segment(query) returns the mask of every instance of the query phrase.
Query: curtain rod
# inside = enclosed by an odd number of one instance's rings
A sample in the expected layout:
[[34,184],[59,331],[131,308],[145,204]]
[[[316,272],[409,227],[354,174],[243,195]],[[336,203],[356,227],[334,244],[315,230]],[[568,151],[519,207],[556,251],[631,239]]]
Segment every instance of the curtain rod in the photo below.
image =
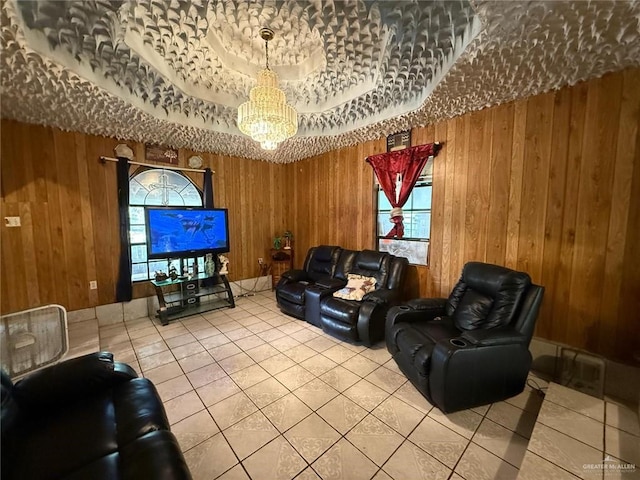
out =
[[[205,173],[205,169],[195,169],[179,167],[166,167],[162,165],[145,163],[128,160],[129,164],[149,167],[156,168],[161,168],[166,170],[170,170],[185,171],[192,172]],[[102,156],[100,156],[99,159],[103,164],[107,161],[114,162],[118,162],[117,158]],[[216,173],[213,170],[212,173]]]

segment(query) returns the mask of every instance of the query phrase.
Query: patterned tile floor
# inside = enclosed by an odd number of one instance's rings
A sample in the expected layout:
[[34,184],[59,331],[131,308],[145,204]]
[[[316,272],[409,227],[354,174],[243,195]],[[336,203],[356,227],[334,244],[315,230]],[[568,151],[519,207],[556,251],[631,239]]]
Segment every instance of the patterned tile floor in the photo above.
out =
[[[114,352],[116,360],[128,363],[155,383],[164,403],[170,421],[195,480],[234,479],[377,479],[415,480],[516,478],[543,398],[529,387],[520,396],[492,405],[447,415],[432,407],[401,374],[382,342],[373,349],[341,342],[307,323],[280,313],[271,292],[238,299],[237,307],[189,317],[162,327],[157,320],[145,318],[99,328],[94,320],[69,325],[73,356],[100,348]],[[536,378],[540,387],[547,384]]]
[[636,412],[621,404],[607,400],[598,399],[552,382],[547,391],[520,470],[519,480],[534,480],[541,478],[575,480],[582,478],[588,480],[637,480],[640,476],[640,428]]

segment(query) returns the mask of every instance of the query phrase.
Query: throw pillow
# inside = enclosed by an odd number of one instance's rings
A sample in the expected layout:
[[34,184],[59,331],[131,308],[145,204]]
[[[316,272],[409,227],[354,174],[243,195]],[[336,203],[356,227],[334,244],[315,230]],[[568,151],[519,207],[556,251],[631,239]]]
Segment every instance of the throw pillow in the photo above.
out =
[[365,294],[375,290],[376,280],[374,277],[367,277],[362,275],[352,274],[348,274],[348,281],[346,286],[339,290],[333,293],[333,297],[350,300],[361,301]]

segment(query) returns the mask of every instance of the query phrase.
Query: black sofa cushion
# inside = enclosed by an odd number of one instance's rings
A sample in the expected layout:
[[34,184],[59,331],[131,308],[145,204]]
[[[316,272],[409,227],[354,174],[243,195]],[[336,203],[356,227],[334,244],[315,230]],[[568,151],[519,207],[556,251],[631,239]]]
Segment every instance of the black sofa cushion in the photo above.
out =
[[368,250],[365,250],[358,252],[355,258],[353,268],[347,273],[352,273],[362,275],[368,277],[372,277],[376,279],[376,289],[384,288],[387,284],[387,280],[389,273],[389,267],[392,257],[388,254],[380,252]]
[[487,319],[493,303],[492,299],[468,287],[461,298],[453,315],[454,322],[457,327],[462,330],[471,330],[479,328],[489,328],[489,323]]
[[283,273],[275,289],[276,293],[276,301],[279,307],[283,312],[301,319],[305,319],[306,313],[306,299],[305,292],[308,287],[313,285],[317,282],[333,279],[336,271],[336,266],[342,252],[341,248],[337,246],[322,245],[310,248],[306,256],[302,269],[294,269]]
[[376,271],[380,270],[382,266],[383,261],[385,257],[378,252],[369,250],[363,250],[357,254],[355,261],[355,270]]
[[353,325],[357,324],[358,315],[361,303],[356,301],[337,298],[329,296],[324,299],[321,304],[321,309],[322,315],[344,323]]
[[432,351],[435,344],[444,339],[454,338],[460,333],[455,326],[452,318],[448,317],[439,317],[435,320],[422,323],[418,322],[402,323],[395,325],[386,333],[394,338],[387,341],[392,343],[404,355],[408,357],[414,368],[421,369],[428,369]]
[[523,272],[514,271],[497,265],[486,264],[478,262],[470,262],[465,265],[460,280],[451,293],[447,301],[446,312],[448,316],[452,316],[457,327],[462,330],[489,329],[510,324],[519,311],[512,306],[520,304],[531,283],[529,275]]
[[294,304],[303,305],[305,301],[305,290],[309,283],[295,282],[291,283],[284,284],[279,288],[278,293],[279,298],[282,302],[282,300],[294,303]]
[[141,378],[127,365],[114,362],[112,354],[104,352],[80,357],[40,370],[13,384],[2,372],[2,480],[59,479],[99,479],[142,478],[187,479],[191,477],[175,437],[171,434],[168,421],[161,401],[153,384],[147,379]]
[[316,248],[314,253],[309,260],[307,270],[306,268],[309,278],[314,282],[320,279],[325,278],[332,277],[335,269],[335,267],[340,251],[339,247],[333,246],[321,245]]

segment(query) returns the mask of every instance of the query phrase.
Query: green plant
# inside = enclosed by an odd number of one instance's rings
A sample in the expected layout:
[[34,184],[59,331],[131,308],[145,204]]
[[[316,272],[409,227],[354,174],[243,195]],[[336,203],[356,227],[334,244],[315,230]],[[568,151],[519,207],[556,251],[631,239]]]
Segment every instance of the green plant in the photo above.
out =
[[274,249],[278,250],[281,249],[282,245],[282,237],[276,236],[275,238],[274,236],[273,243]]

